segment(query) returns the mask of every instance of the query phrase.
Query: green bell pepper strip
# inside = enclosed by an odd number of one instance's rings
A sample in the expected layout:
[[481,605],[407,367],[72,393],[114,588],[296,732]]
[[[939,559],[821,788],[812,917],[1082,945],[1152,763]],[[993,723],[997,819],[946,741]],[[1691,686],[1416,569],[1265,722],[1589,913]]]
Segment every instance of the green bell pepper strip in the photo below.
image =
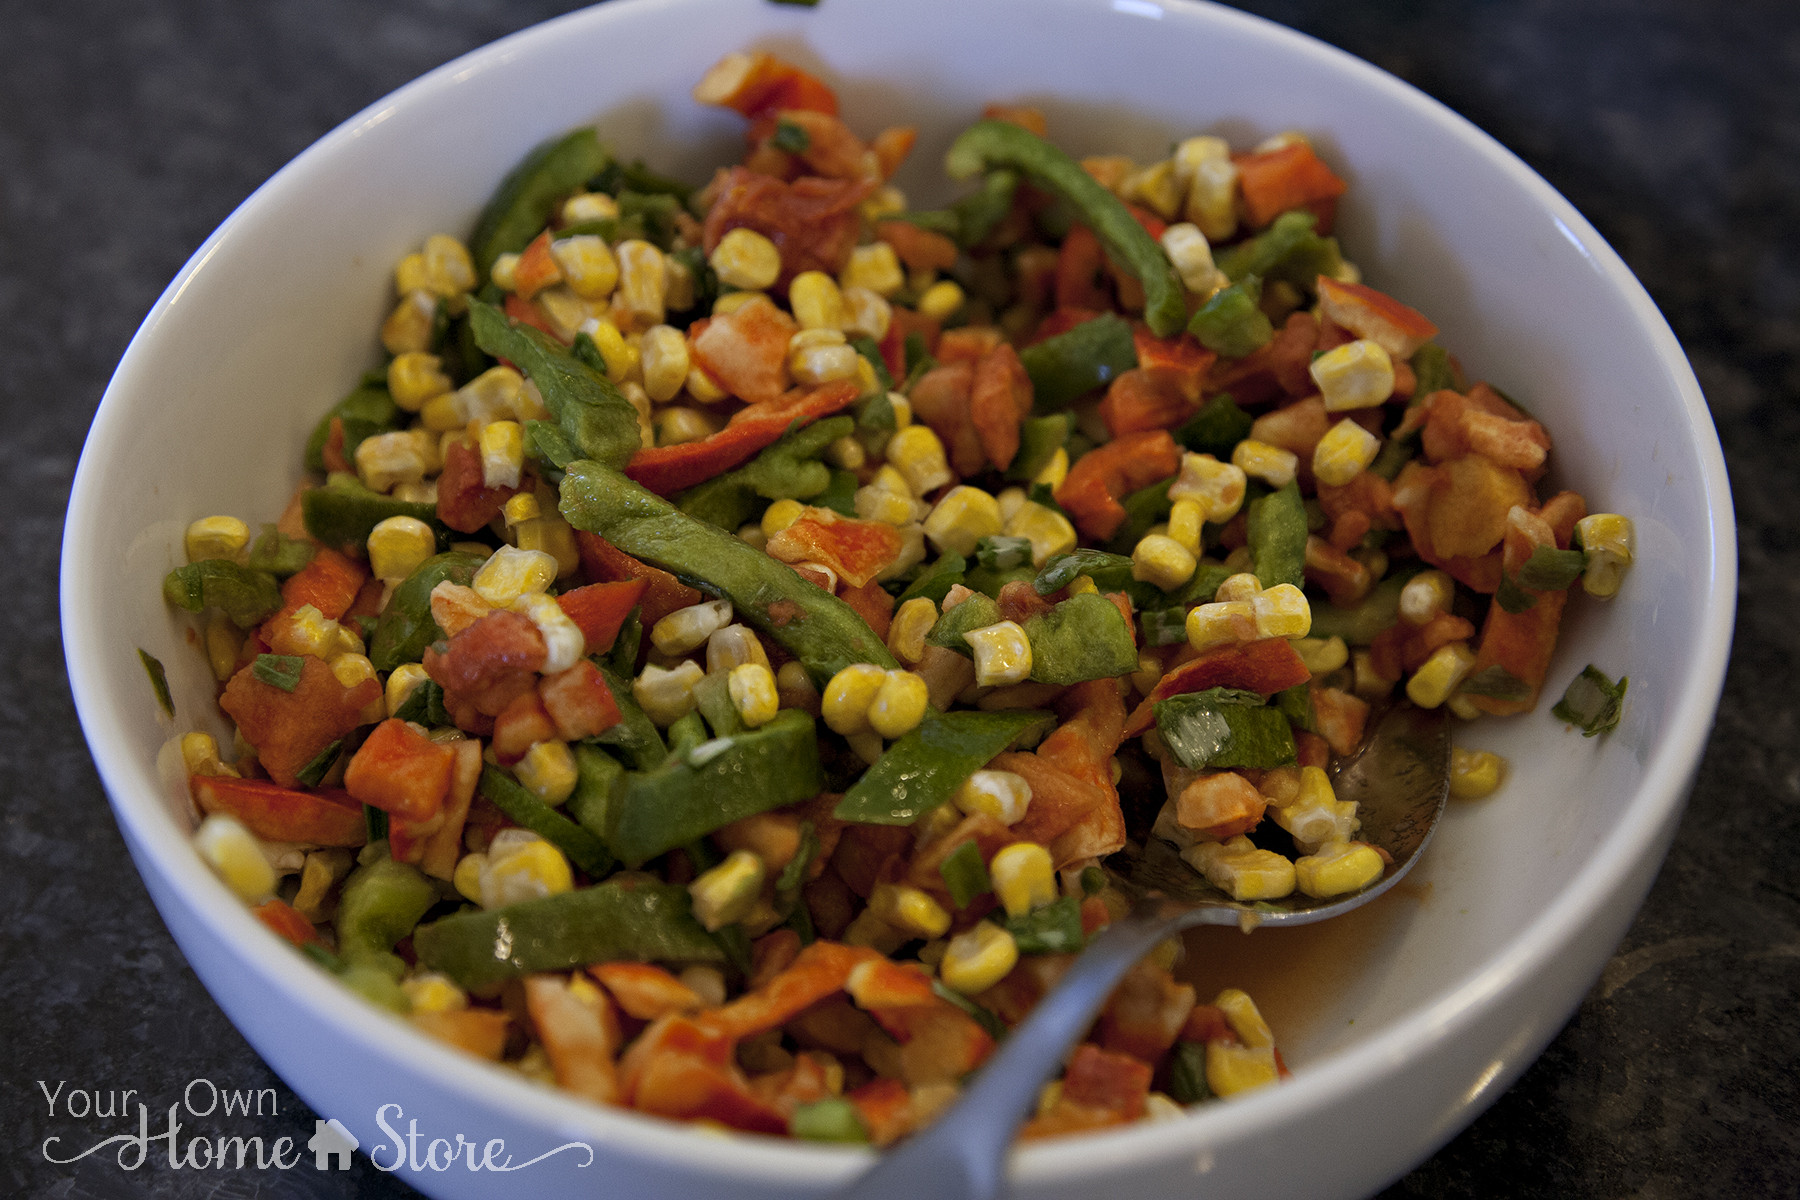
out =
[[762,727],[728,738],[717,738],[673,755],[656,771],[629,775],[624,792],[613,805],[607,841],[615,854],[634,867],[661,853],[696,840],[736,820],[814,797],[825,788],[813,719],[802,710],[788,708]]
[[621,960],[682,963],[723,963],[723,951],[692,916],[686,889],[635,875],[613,878],[601,884],[494,909],[465,911],[419,927],[414,933],[414,948],[422,964],[444,973],[465,988],[487,989],[522,975]]
[[1045,416],[1029,418],[1021,424],[1019,449],[1005,475],[1009,481],[1030,482],[1049,464],[1057,450],[1065,448],[1074,427],[1074,416],[1066,411]]
[[1343,266],[1336,239],[1318,235],[1315,231],[1316,217],[1308,211],[1296,209],[1279,215],[1264,233],[1221,252],[1216,261],[1219,269],[1235,283],[1253,275],[1263,279],[1279,279],[1294,285],[1310,295],[1316,291],[1316,281],[1319,275],[1336,276]]
[[1049,612],[1028,617],[1022,625],[1032,649],[1031,680],[1050,684],[1065,685],[1128,674],[1138,669],[1138,655],[1131,631],[1122,613],[1112,601],[1097,593],[1083,593],[1056,604]]
[[343,428],[342,454],[346,462],[352,461],[357,446],[367,437],[400,428],[404,415],[389,393],[385,383],[364,382],[333,406],[320,420],[309,437],[304,450],[304,462],[307,469],[322,472],[327,470],[322,451],[329,438],[332,418],[338,418]]
[[168,603],[195,614],[209,608],[219,608],[239,629],[249,629],[282,607],[281,589],[271,574],[241,566],[227,559],[206,559],[174,569],[163,580],[163,596]]
[[[618,196],[626,192],[669,195],[688,205],[694,189],[683,181],[652,171],[641,158],[627,162],[613,159],[597,172],[592,184],[595,190]],[[694,215],[704,216],[703,212]]]
[[1035,569],[1028,564],[1012,568],[998,569],[988,568],[977,563],[966,572],[962,581],[966,587],[996,600],[1006,584],[1016,581],[1030,583],[1035,577]]
[[1187,328],[1203,346],[1227,358],[1243,358],[1266,344],[1274,335],[1272,322],[1259,306],[1261,293],[1261,277],[1250,275],[1213,295],[1196,311]]
[[1223,688],[1213,688],[1201,692],[1176,695],[1154,703],[1158,731],[1166,747],[1184,767],[1192,769],[1219,768],[1242,768],[1265,769],[1294,764],[1297,749],[1289,719],[1280,709],[1265,704],[1259,693]]
[[857,422],[850,415],[828,417],[791,431],[741,466],[680,492],[672,498],[677,509],[693,518],[732,532],[758,515],[765,501],[784,499],[809,500],[826,491],[833,480],[830,468],[818,459],[832,442],[851,433]]
[[1035,710],[977,711],[959,710],[945,713],[929,712],[919,726],[894,742],[845,794],[833,811],[838,819],[874,824],[908,825],[952,798],[968,777],[1033,729],[1054,721],[1053,715]]
[[339,474],[330,477],[325,487],[306,489],[301,498],[303,523],[308,534],[327,546],[348,552],[361,552],[373,528],[382,521],[395,516],[407,516],[423,521],[433,529],[442,544],[446,536],[444,528],[438,520],[435,504],[404,501],[366,488],[354,476]]
[[987,172],[978,190],[957,200],[945,209],[904,212],[891,217],[952,238],[965,249],[975,246],[986,239],[1011,210],[1018,183],[1017,172],[1002,169]]
[[1307,684],[1299,684],[1275,693],[1269,699],[1269,704],[1284,715],[1293,729],[1318,733],[1316,716],[1311,687]]
[[970,840],[959,845],[940,863],[939,872],[957,909],[963,908],[976,898],[992,890],[991,880],[977,842]]
[[1287,485],[1252,502],[1249,507],[1247,531],[1248,543],[1256,576],[1265,590],[1285,583],[1298,587],[1304,584],[1305,549],[1308,532],[1305,508],[1295,481],[1290,481]]
[[614,747],[632,769],[647,770],[660,766],[667,757],[668,751],[661,734],[636,701],[629,682],[617,669],[617,664],[600,663],[601,674],[621,714],[620,721],[592,739],[599,744]]
[[265,524],[256,540],[251,544],[246,565],[255,570],[266,571],[281,579],[291,576],[309,564],[317,548],[309,542],[286,537],[272,524]]
[[1228,393],[1220,393],[1207,402],[1204,406],[1175,431],[1175,439],[1190,452],[1210,454],[1221,461],[1229,461],[1232,452],[1238,443],[1250,436],[1254,419],[1240,408]]
[[576,789],[565,803],[565,810],[586,830],[603,840],[611,822],[611,813],[623,791],[627,771],[619,761],[595,745],[580,743],[572,747],[577,769]]
[[610,157],[592,128],[582,128],[539,145],[505,177],[480,216],[469,243],[478,280],[487,280],[494,262],[501,254],[522,251],[549,221],[558,202],[609,166]]
[[1115,552],[1128,555],[1153,526],[1167,520],[1173,507],[1168,492],[1176,479],[1171,477],[1129,494],[1120,501],[1127,515],[1109,542],[1109,548]]
[[745,731],[747,727],[729,695],[728,671],[714,671],[703,677],[694,687],[695,711],[700,713],[714,738],[732,737]]
[[[794,1138],[811,1141],[850,1144],[867,1144],[871,1139],[855,1105],[842,1097],[829,1096],[817,1101],[800,1105],[795,1108],[789,1120],[789,1132]],[[778,0],[783,3],[797,3],[801,0]]]
[[[629,612],[611,649],[600,663],[609,672],[607,680],[617,702],[622,688],[629,699],[629,684],[621,681],[629,679],[636,671],[638,658],[644,638],[641,604]],[[661,744],[660,733],[656,740]],[[641,767],[646,764],[633,764]],[[653,724],[650,729],[655,732]]]
[[535,382],[549,411],[581,456],[620,469],[642,445],[637,413],[616,385],[542,331],[511,321],[497,308],[471,299],[469,317],[478,344],[486,352],[511,361]]
[[1179,276],[1158,242],[1140,225],[1125,204],[1092,177],[1074,159],[1021,126],[1002,121],[988,120],[975,124],[957,138],[946,155],[946,170],[953,179],[966,180],[985,170],[1013,167],[1047,190],[1068,200],[1080,221],[1090,227],[1113,259],[1138,278],[1145,291],[1145,320],[1155,334],[1166,337],[1178,331],[1187,319],[1186,292]]
[[681,758],[708,740],[708,732],[702,716],[696,711],[691,710],[670,725],[667,730],[668,752],[670,757]]
[[1172,1049],[1167,1070],[1167,1091],[1170,1098],[1183,1105],[1197,1104],[1212,1097],[1212,1091],[1206,1079],[1205,1063],[1206,1053],[1204,1043],[1184,1040],[1176,1043]]
[[1435,391],[1456,388],[1457,380],[1446,349],[1434,341],[1420,346],[1409,361],[1414,371],[1416,380],[1413,403],[1420,403]]
[[1023,349],[1018,356],[1033,384],[1034,411],[1041,416],[1056,413],[1090,392],[1105,386],[1120,374],[1139,365],[1129,323],[1116,314],[1107,313]]
[[953,550],[945,550],[941,557],[930,567],[921,572],[897,598],[896,606],[916,597],[923,596],[930,599],[936,604],[941,604],[951,587],[962,581],[967,568],[967,561],[960,553]]
[[927,632],[926,639],[928,644],[952,650],[971,658],[974,653],[964,637],[968,632],[999,623],[1003,619],[996,600],[979,591],[943,613]]
[[1309,636],[1320,638],[1342,637],[1350,646],[1369,646],[1377,635],[1398,621],[1399,599],[1406,582],[1422,568],[1414,567],[1392,572],[1375,585],[1355,606],[1344,608],[1320,602],[1312,605],[1312,623]]
[[454,724],[443,704],[444,693],[442,687],[428,678],[415,687],[408,695],[406,699],[391,715],[397,719],[414,722],[429,727],[440,727]]
[[1087,575],[1102,592],[1120,590],[1131,577],[1132,560],[1128,557],[1088,548],[1081,548],[1049,559],[1034,580],[1033,588],[1041,596],[1050,594],[1067,586],[1081,575]]
[[1013,936],[1020,954],[1059,954],[1080,952],[1086,942],[1080,915],[1080,902],[1075,896],[1064,896],[1018,917],[1008,917],[1003,925]]
[[479,555],[458,551],[450,551],[433,556],[420,565],[396,588],[382,612],[369,645],[369,658],[378,671],[389,672],[404,663],[421,661],[426,649],[446,636],[430,614],[430,594],[438,584],[446,581],[468,587],[485,560]]
[[633,557],[676,574],[682,581],[732,601],[737,614],[795,655],[821,687],[843,667],[862,661],[891,669],[899,666],[883,642],[853,609],[833,595],[804,580],[787,566],[725,531],[688,516],[618,472],[590,461],[572,463],[561,488],[561,513],[576,528],[595,533]]
[[421,918],[438,900],[437,889],[418,868],[383,857],[355,869],[343,885],[335,922],[340,954],[347,962],[364,962],[390,969],[404,966],[392,952],[393,945],[413,931]]
[[593,833],[548,805],[506,772],[494,765],[484,765],[478,785],[479,792],[516,823],[538,834],[560,850],[576,865],[592,877],[604,876],[614,868],[615,863],[605,844]]

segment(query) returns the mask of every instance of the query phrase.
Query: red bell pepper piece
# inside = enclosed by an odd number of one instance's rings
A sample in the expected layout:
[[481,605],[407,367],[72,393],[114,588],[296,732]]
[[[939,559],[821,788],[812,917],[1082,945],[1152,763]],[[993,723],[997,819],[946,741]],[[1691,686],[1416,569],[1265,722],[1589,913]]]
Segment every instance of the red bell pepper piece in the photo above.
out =
[[1127,434],[1088,452],[1075,462],[1055,494],[1056,502],[1068,513],[1085,536],[1098,540],[1109,539],[1126,517],[1120,498],[1176,473],[1180,464],[1180,450],[1166,429]]
[[879,185],[877,180],[849,180],[804,176],[791,182],[736,166],[724,173],[703,226],[703,247],[709,255],[729,230],[748,226],[770,239],[778,248],[782,266],[774,290],[782,294],[793,277],[807,270],[822,270],[835,277],[846,266],[863,224],[859,206]]
[[875,237],[891,246],[899,260],[910,270],[948,270],[955,266],[960,253],[955,242],[945,235],[903,220],[884,220],[876,223],[874,229]]
[[563,337],[552,324],[541,306],[537,303],[509,292],[503,299],[503,311],[510,320],[530,326],[561,342]]
[[847,380],[794,389],[776,399],[740,410],[722,430],[698,441],[663,447],[647,447],[635,451],[624,472],[637,483],[660,495],[667,495],[705,481],[740,465],[782,437],[796,423],[803,425],[843,410],[856,400],[860,388],[854,381]]
[[693,98],[700,103],[731,109],[751,118],[782,109],[802,109],[836,115],[839,103],[832,89],[816,77],[769,53],[760,51],[752,53],[736,52],[727,55],[707,71],[693,90]]
[[262,780],[197,775],[190,777],[190,790],[203,813],[222,813],[235,817],[257,836],[271,841],[307,843],[324,846],[361,846],[366,840],[366,827],[361,804],[340,788],[298,790]]
[[564,592],[557,596],[558,604],[583,633],[588,654],[604,653],[610,650],[631,610],[639,604],[648,585],[642,578],[615,582],[591,584]]
[[1320,217],[1321,232],[1328,232],[1330,213],[1334,211],[1336,199],[1345,192],[1347,185],[1303,142],[1295,142],[1274,150],[1236,158],[1246,213],[1252,228],[1263,228],[1284,212],[1303,207],[1311,209]]
[[1153,1074],[1150,1064],[1129,1055],[1107,1051],[1091,1043],[1082,1043],[1071,1057],[1063,1081],[1063,1096],[1073,1103],[1120,1112],[1130,1119],[1136,1119],[1144,1110]]
[[544,676],[538,683],[538,696],[554,726],[554,734],[568,743],[596,736],[620,722],[622,714],[601,672],[591,661],[584,659],[564,671]]
[[486,527],[501,511],[505,503],[518,489],[507,487],[486,487],[479,451],[465,439],[458,438],[449,442],[444,451],[443,467],[438,479],[436,509],[439,519],[449,528],[465,533],[473,533]]
[[253,915],[267,927],[297,947],[303,947],[313,944],[322,944],[322,940],[310,920],[287,903],[279,899],[272,899],[252,909]]
[[1337,281],[1326,276],[1319,276],[1317,282],[1320,309],[1323,315],[1359,337],[1375,341],[1396,361],[1408,359],[1439,332],[1437,327],[1421,313],[1386,294],[1361,284]]
[[761,987],[698,1017],[695,1023],[703,1029],[733,1042],[780,1026],[816,1002],[844,989],[852,970],[860,963],[881,957],[873,951],[821,940],[803,949],[791,965]]
[[220,706],[236,722],[245,739],[256,749],[258,761],[274,782],[290,788],[297,783],[298,773],[325,749],[363,723],[362,710],[381,697],[382,685],[372,677],[346,689],[323,660],[304,656],[299,679],[290,692],[257,678],[252,662],[232,676],[220,698]]
[[626,1051],[620,1061],[620,1099],[640,1110],[678,1119],[710,1118],[732,1127],[752,1132],[778,1134],[787,1132],[787,1121],[779,1111],[753,1093],[732,1057],[735,1039],[695,1019],[673,1014],[655,1021]]
[[375,728],[352,759],[345,773],[345,786],[351,797],[408,821],[425,821],[440,811],[450,788],[456,752],[450,745],[433,741],[404,721],[390,717]]
[[603,582],[645,581],[645,589],[640,598],[642,624],[647,629],[673,611],[702,602],[705,598],[699,591],[679,582],[673,574],[637,560],[596,535],[577,529],[576,540],[584,571],[588,578]]
[[1124,737],[1138,737],[1154,723],[1153,704],[1174,695],[1206,690],[1218,686],[1256,691],[1266,696],[1309,681],[1311,674],[1298,654],[1285,639],[1267,638],[1245,643],[1217,647],[1169,671],[1125,721]]
[[969,402],[969,418],[986,458],[998,471],[1008,469],[1019,448],[1022,422],[1031,414],[1034,400],[1033,384],[1011,344],[1000,342],[982,355],[975,365]]
[[828,566],[853,588],[862,588],[896,558],[903,545],[897,528],[881,522],[844,518],[829,510],[813,510],[770,538],[766,550],[770,556],[789,563],[815,562]]
[[557,738],[557,728],[536,690],[523,692],[496,715],[490,745],[500,765],[510,766],[522,759],[533,744]]
[[605,986],[622,1011],[635,1019],[648,1021],[674,1013],[691,1012],[704,1006],[698,994],[668,971],[653,964],[623,961],[591,965],[587,968],[590,974]]
[[310,604],[328,619],[337,620],[348,612],[369,575],[367,566],[327,547],[319,547],[306,566],[287,579],[282,586],[283,605],[279,613],[288,614]]
[[901,1080],[888,1078],[876,1078],[846,1093],[845,1098],[855,1107],[872,1143],[878,1146],[886,1146],[912,1130],[914,1124],[910,1090]]
[[551,252],[551,233],[546,229],[531,241],[519,257],[515,271],[515,284],[513,292],[520,300],[529,301],[535,293],[560,281],[561,272]]

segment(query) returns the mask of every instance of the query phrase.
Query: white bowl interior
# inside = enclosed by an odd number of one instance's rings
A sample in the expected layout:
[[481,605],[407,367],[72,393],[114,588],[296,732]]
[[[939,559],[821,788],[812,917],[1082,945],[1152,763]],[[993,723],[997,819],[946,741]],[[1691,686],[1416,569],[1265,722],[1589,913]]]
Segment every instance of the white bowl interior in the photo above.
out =
[[[1552,430],[1556,481],[1637,522],[1639,555],[1621,595],[1608,604],[1577,600],[1540,711],[1511,721],[1482,721],[1464,743],[1497,749],[1513,773],[1499,795],[1452,811],[1403,894],[1319,934],[1268,932],[1262,949],[1294,958],[1262,993],[1297,1078],[1281,1088],[1170,1126],[1038,1149],[1022,1157],[1020,1177],[1041,1194],[1093,1194],[1135,1176],[1153,1191],[1204,1170],[1209,1193],[1292,1175],[1314,1194],[1355,1194],[1381,1183],[1439,1144],[1510,1080],[1566,1017],[1636,907],[1676,817],[1709,724],[1727,653],[1736,573],[1722,459],[1698,389],[1670,333],[1636,281],[1573,208],[1487,137],[1404,85],[1327,47],[1223,8],[1142,0],[824,5],[815,10],[721,0],[630,0],[554,21],[435,71],[325,138],[256,193],[204,246],[145,320],[105,397],[81,461],[64,536],[64,640],[81,717],[114,806],[158,904],[226,1010],[317,1108],[327,1106],[370,1144],[369,1078],[414,1080],[420,1095],[481,1118],[503,1103],[523,1128],[577,1130],[670,1187],[682,1171],[747,1194],[823,1181],[847,1171],[852,1155],[736,1139],[728,1142],[624,1116],[586,1111],[434,1050],[338,993],[308,965],[262,934],[188,849],[189,806],[179,782],[158,777],[158,748],[175,732],[224,727],[187,621],[159,602],[159,581],[180,560],[182,529],[208,513],[272,521],[299,479],[298,448],[318,416],[374,362],[394,261],[432,231],[464,232],[496,181],[541,139],[597,121],[605,142],[655,167],[698,180],[739,151],[739,120],[693,104],[691,84],[725,51],[760,45],[819,69],[838,86],[851,127],[870,134],[887,123],[914,123],[923,131],[901,183],[931,200],[947,191],[937,179],[942,148],[996,99],[1040,103],[1054,137],[1074,153],[1123,152],[1149,160],[1174,138],[1221,131],[1239,144],[1290,127],[1306,130],[1352,184],[1338,227],[1370,282],[1424,310],[1469,369],[1515,395]],[[1586,663],[1632,677],[1625,719],[1599,740],[1565,730],[1547,711],[1561,688]],[[385,1061],[380,1073],[258,1036],[244,995],[296,1006],[323,1035]],[[1271,1132],[1307,1113],[1332,1111],[1354,1165],[1328,1190]],[[178,720],[165,719],[153,701],[136,650],[162,660],[177,699]],[[1416,1111],[1368,1102],[1403,1083],[1421,1098]],[[431,1194],[467,1194],[449,1175],[412,1180]],[[1232,981],[1217,963],[1193,967],[1202,980]]]

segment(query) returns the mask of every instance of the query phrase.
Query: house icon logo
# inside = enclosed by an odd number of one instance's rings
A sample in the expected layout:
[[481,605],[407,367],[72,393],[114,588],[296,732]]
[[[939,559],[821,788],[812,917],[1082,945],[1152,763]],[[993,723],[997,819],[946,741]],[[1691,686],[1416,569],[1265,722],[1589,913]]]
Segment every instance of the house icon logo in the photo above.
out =
[[316,1120],[314,1134],[307,1144],[307,1148],[314,1152],[316,1169],[322,1171],[334,1169],[347,1171],[351,1165],[352,1155],[359,1147],[358,1140],[337,1119]]

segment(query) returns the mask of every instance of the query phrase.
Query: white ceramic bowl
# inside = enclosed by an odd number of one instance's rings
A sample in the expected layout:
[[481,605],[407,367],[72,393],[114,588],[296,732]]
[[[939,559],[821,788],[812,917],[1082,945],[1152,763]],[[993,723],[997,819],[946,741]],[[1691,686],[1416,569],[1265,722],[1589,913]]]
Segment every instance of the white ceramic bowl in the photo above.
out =
[[[765,46],[819,70],[840,89],[848,121],[867,134],[894,120],[919,123],[923,134],[901,183],[929,199],[947,141],[991,100],[1038,103],[1066,149],[1154,158],[1176,137],[1211,130],[1242,144],[1287,127],[1306,130],[1352,185],[1338,231],[1368,279],[1428,313],[1472,371],[1516,393],[1555,434],[1556,481],[1637,520],[1638,561],[1616,601],[1573,603],[1552,674],[1551,697],[1588,661],[1632,679],[1623,725],[1602,740],[1569,733],[1546,711],[1469,730],[1469,740],[1505,753],[1514,773],[1501,795],[1451,811],[1409,892],[1327,941],[1293,942],[1288,985],[1268,995],[1295,1079],[1176,1122],[1030,1148],[1014,1161],[1021,1195],[1354,1196],[1375,1190],[1444,1143],[1519,1074],[1565,1021],[1625,929],[1663,857],[1719,696],[1735,603],[1732,512],[1719,447],[1695,381],[1671,333],[1629,271],[1569,204],[1488,136],[1393,78],[1324,45],[1228,9],[1144,0],[924,0],[789,7],[748,0],[629,0],[533,28],[441,68],[345,123],[259,189],[198,251],[149,314],[107,391],[83,454],[67,518],[62,575],[64,636],[75,701],[122,830],[153,899],[205,985],[258,1051],[319,1113],[339,1118],[385,1168],[395,1157],[391,1128],[449,1140],[503,1138],[515,1166],[568,1142],[588,1143],[511,1174],[405,1168],[410,1182],[431,1195],[769,1196],[814,1195],[857,1169],[861,1153],[710,1134],[567,1100],[442,1048],[364,1005],[261,929],[190,851],[188,801],[157,759],[170,735],[201,724],[223,732],[205,668],[158,591],[190,518],[215,512],[270,518],[295,486],[300,443],[319,414],[373,362],[394,260],[432,230],[465,230],[497,179],[541,138],[594,121],[615,148],[692,179],[742,151],[739,119],[692,103],[689,88],[725,51]],[[179,711],[173,723],[158,712],[135,653],[141,646],[167,664]]]

